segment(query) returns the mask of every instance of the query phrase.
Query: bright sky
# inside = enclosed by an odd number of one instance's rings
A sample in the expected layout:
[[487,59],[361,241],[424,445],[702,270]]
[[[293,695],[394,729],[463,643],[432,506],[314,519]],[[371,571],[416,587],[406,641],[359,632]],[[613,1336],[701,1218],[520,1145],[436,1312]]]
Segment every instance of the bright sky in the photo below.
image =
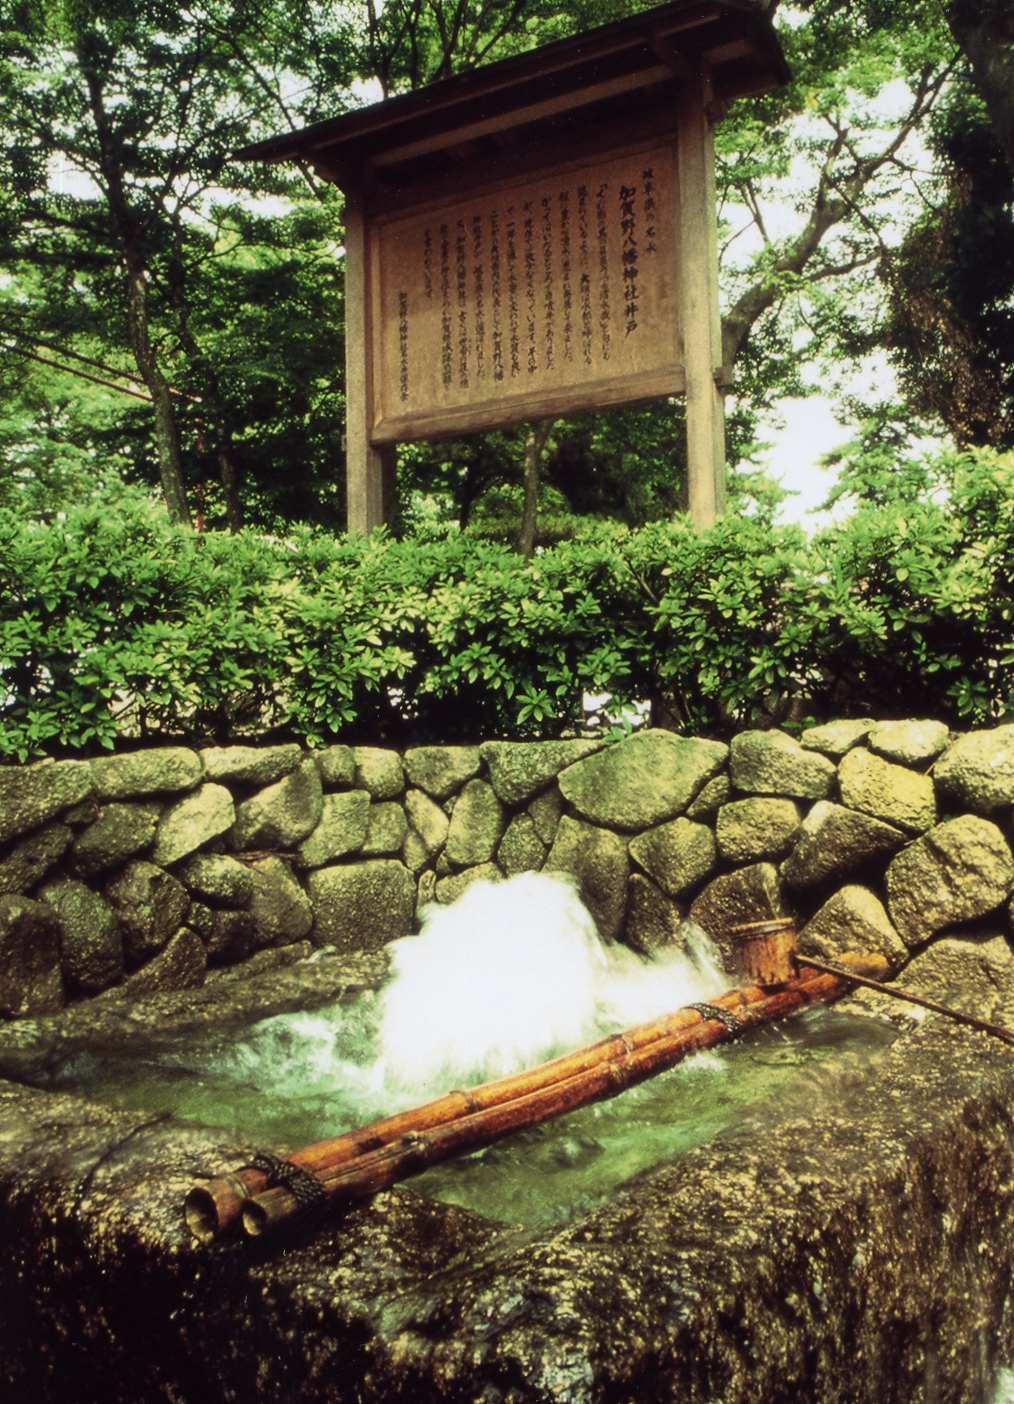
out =
[[769,430],[764,436],[774,444],[763,460],[770,476],[780,481],[783,487],[799,494],[783,502],[777,518],[783,523],[800,522],[809,530],[817,529],[829,520],[829,514],[812,512],[825,499],[834,481],[834,471],[819,467],[819,457],[849,440],[850,432],[835,419],[830,402],[821,395],[810,398],[781,401],[779,408],[785,428]]

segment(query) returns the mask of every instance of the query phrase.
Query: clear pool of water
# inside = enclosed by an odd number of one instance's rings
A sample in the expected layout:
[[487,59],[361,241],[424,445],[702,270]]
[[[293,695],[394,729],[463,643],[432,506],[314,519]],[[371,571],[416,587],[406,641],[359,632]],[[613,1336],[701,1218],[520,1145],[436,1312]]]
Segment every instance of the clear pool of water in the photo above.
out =
[[[809,1098],[820,1084],[813,1076],[836,1053],[867,1060],[897,1035],[892,1026],[818,1006],[801,1015],[695,1057],[609,1101],[592,1105],[430,1170],[410,1182],[412,1190],[461,1205],[494,1219],[535,1228],[551,1226],[602,1202],[625,1181],[703,1143],[741,1119],[801,1089]],[[192,1036],[142,1058],[69,1052],[35,1081],[53,1089],[80,1090],[94,1100],[219,1127],[269,1148],[290,1151],[337,1134],[420,1099],[393,1096],[380,1075],[375,1055],[376,997],[368,995],[321,1012],[274,1017],[242,1030]]]

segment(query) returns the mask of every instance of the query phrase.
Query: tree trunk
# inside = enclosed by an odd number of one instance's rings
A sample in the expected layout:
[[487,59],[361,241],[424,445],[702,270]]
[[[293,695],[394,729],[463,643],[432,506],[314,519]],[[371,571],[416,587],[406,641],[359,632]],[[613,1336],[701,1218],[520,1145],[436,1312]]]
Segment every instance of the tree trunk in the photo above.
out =
[[148,389],[153,402],[160,474],[168,513],[173,522],[187,526],[191,525],[185,490],[179,431],[167,383],[151,341],[146,282],[146,269],[141,247],[141,233],[126,194],[123,169],[118,159],[105,107],[102,81],[87,52],[83,47],[77,56],[88,85],[89,99],[99,145],[99,165],[108,203],[113,234],[119,243],[125,266],[129,337],[138,370]]
[[243,528],[243,515],[238,490],[238,474],[230,443],[224,431],[220,431],[222,435],[222,441],[218,450],[218,460],[227,521],[230,530],[234,535]]
[[523,503],[522,520],[516,547],[517,551],[527,560],[533,555],[537,520],[537,497],[542,456],[554,420],[546,419],[530,425],[525,441],[523,465]]
[[948,9],[948,21],[953,37],[969,61],[977,84],[985,102],[995,134],[1010,167],[1014,172],[1014,0],[953,0]]
[[135,250],[124,247],[128,268],[128,305],[130,340],[138,370],[151,394],[154,408],[156,439],[158,448],[160,475],[170,521],[190,527],[191,520],[185,491],[179,433],[168,385],[159,367],[150,339],[144,271]]

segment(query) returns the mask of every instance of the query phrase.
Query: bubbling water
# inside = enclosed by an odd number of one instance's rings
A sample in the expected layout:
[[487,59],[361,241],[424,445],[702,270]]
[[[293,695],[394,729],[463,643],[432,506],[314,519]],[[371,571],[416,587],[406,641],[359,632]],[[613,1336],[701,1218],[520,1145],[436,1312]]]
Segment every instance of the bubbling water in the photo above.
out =
[[451,1086],[505,1076],[632,1024],[715,994],[725,983],[715,947],[699,928],[690,928],[687,951],[677,947],[650,962],[619,945],[605,946],[572,881],[563,875],[526,873],[500,883],[475,882],[453,906],[427,908],[421,933],[392,943],[392,978],[381,996],[378,1035],[378,1071],[392,1092],[434,1097]]
[[221,1049],[203,1069],[270,1098],[273,1106],[288,1102],[320,1117],[327,1134],[441,1095],[445,1091],[517,1072],[608,1034],[715,994],[727,985],[716,949],[704,932],[688,923],[682,933],[686,942],[647,960],[625,947],[603,942],[572,881],[564,875],[524,874],[496,884],[475,882],[452,907],[432,906],[423,913],[422,933],[391,942],[392,973],[384,990],[321,1010],[276,1016],[260,1022],[240,1042]]

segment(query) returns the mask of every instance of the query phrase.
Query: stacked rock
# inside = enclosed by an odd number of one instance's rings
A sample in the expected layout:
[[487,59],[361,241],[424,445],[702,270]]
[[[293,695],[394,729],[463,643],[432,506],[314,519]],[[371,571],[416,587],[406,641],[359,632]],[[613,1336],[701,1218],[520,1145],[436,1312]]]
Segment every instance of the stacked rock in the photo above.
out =
[[723,943],[725,931],[745,922],[792,915],[801,927],[801,948],[828,958],[851,946],[881,950],[895,971],[929,942],[1006,907],[1014,890],[1014,863],[1007,838],[1014,799],[1014,725],[953,737],[941,722],[848,720],[810,729],[797,739],[781,731],[745,731],[726,744],[647,729],[617,743],[581,740],[386,749],[337,745],[313,752],[294,745],[192,749],[165,746],[101,759],[0,766],[0,1014],[9,1017],[47,1013],[70,1001],[117,988],[127,995],[199,985],[209,967],[238,965],[304,941],[345,951],[374,950],[414,929],[427,903],[452,903],[472,882],[540,870],[571,874],[606,939],[622,939],[646,954],[674,943],[687,916]]

